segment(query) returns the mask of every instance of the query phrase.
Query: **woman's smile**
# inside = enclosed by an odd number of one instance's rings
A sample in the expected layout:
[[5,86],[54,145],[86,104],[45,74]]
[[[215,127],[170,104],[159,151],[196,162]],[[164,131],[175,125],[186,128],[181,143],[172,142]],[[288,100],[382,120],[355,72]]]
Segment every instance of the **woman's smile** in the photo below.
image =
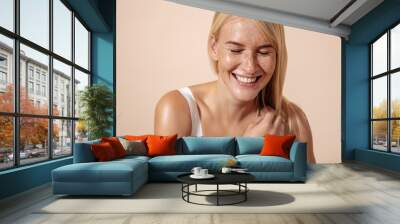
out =
[[231,74],[238,83],[240,85],[246,87],[252,87],[256,86],[257,82],[259,81],[262,76],[261,74],[253,75],[240,75],[234,72],[231,73]]

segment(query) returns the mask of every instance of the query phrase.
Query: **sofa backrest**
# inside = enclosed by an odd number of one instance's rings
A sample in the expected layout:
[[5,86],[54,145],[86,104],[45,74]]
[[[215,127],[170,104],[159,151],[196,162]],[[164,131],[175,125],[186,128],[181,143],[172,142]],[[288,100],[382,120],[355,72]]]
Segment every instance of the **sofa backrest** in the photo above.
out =
[[236,155],[251,154],[258,154],[260,153],[264,143],[264,138],[262,137],[236,137]]
[[236,146],[234,137],[182,137],[177,140],[176,146],[177,150],[177,154],[188,154],[192,155],[197,154],[223,154],[235,156],[235,150]]
[[[177,154],[187,154],[191,155],[200,154],[224,154],[233,156],[247,154],[259,154],[263,146],[264,142],[264,137],[196,137],[182,137],[178,138],[176,144]],[[87,162],[94,162],[95,160],[94,156],[90,148],[90,144],[95,144],[100,142],[100,140],[93,140],[75,144],[74,155],[74,163]]]
[[99,138],[98,140],[87,141],[85,142],[75,143],[74,147],[73,160],[74,163],[80,163],[91,162],[95,162],[96,160],[92,151],[91,150],[91,145],[100,143],[100,142]]

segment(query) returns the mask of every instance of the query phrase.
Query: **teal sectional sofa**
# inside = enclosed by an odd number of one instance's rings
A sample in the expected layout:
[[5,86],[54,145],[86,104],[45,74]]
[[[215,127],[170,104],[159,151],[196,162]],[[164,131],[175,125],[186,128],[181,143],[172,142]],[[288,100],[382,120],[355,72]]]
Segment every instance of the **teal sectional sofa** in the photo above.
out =
[[176,145],[177,155],[152,157],[140,156],[128,156],[121,159],[104,162],[96,162],[90,148],[91,144],[99,143],[99,141],[92,141],[75,144],[74,157],[74,163],[52,170],[52,185],[54,194],[83,195],[132,195],[142,186],[149,181],[155,182],[168,181],[175,181],[178,175],[189,172],[194,167],[199,166],[208,169],[212,172],[218,172],[229,160],[233,159],[237,161],[240,167],[245,168],[260,182],[274,182],[278,181],[293,182],[304,182],[306,178],[307,162],[306,144],[295,141],[291,148],[290,159],[273,156],[258,156],[265,140],[261,137],[182,137],[177,140]]

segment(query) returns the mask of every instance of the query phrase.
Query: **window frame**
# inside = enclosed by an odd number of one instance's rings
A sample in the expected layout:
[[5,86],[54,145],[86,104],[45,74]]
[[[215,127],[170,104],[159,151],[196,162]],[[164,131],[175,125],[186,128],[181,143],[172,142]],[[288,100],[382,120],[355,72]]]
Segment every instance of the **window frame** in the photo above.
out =
[[[72,107],[70,116],[59,116],[53,115],[53,99],[54,95],[53,90],[53,59],[72,67],[71,68],[71,91],[72,95],[71,104],[74,105],[75,101],[75,69],[76,69],[88,75],[89,81],[88,86],[92,86],[92,73],[91,64],[92,66],[91,56],[92,42],[91,44],[92,31],[78,14],[72,8],[65,0],[58,0],[67,8],[71,11],[71,16],[70,20],[71,24],[71,59],[67,59],[53,51],[53,26],[54,22],[53,13],[53,0],[48,0],[49,6],[49,45],[48,49],[27,39],[20,35],[20,0],[14,0],[13,3],[14,16],[13,21],[14,30],[12,31],[0,26],[0,34],[13,40],[13,60],[11,74],[14,80],[13,107],[13,112],[6,112],[0,111],[0,116],[11,117],[13,121],[13,166],[0,168],[0,172],[17,168],[73,156],[75,139],[75,130],[76,122],[80,118],[75,116],[75,108]],[[49,59],[46,89],[45,93],[48,98],[48,111],[46,115],[21,113],[20,108],[20,45],[22,44],[48,56]],[[48,155],[41,160],[36,162],[21,164],[20,157],[20,118],[43,118],[47,119],[48,125],[47,147]],[[71,153],[67,155],[57,156],[53,155],[54,150],[53,143],[53,123],[57,120],[71,121]],[[88,32],[88,70],[75,63],[75,18],[79,21]],[[37,82],[42,84],[41,71],[39,74],[39,79],[36,83],[36,68],[33,71],[33,79],[31,80],[29,72],[26,74],[26,81],[33,81],[34,87]],[[27,64],[27,72],[31,66]],[[42,94],[37,95],[42,97]]]
[[[370,42],[368,43],[369,51],[369,108],[369,150],[384,152],[398,155],[400,152],[393,152],[392,149],[392,121],[400,121],[400,117],[393,117],[391,109],[392,105],[391,93],[392,89],[391,83],[392,75],[396,75],[396,73],[400,72],[400,67],[391,69],[391,30],[397,26],[400,26],[400,20],[394,23]],[[373,118],[373,82],[374,80],[382,77],[386,77],[387,95],[387,104],[386,106],[387,114],[386,118]],[[385,35],[387,33],[387,64],[387,68],[385,72],[379,74],[373,75],[373,44],[378,40]],[[387,136],[386,141],[386,151],[374,148],[373,125],[372,125],[374,121],[387,121],[386,128],[387,128],[386,133]]]

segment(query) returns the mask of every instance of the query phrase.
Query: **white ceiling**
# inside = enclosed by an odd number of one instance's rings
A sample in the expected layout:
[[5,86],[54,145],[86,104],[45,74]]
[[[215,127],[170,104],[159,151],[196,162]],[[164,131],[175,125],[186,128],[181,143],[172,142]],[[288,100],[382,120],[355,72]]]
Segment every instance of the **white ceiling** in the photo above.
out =
[[226,0],[231,2],[242,3],[262,8],[274,9],[279,11],[291,13],[303,16],[313,17],[318,19],[329,20],[338,12],[344,7],[345,7],[347,3],[351,2],[351,0],[303,0],[299,1],[293,0],[252,0],[248,1],[244,0]]
[[351,31],[351,26],[363,16],[384,1],[382,0],[167,0],[173,2],[210,10],[223,12],[273,22],[304,29],[330,34],[347,38]]

